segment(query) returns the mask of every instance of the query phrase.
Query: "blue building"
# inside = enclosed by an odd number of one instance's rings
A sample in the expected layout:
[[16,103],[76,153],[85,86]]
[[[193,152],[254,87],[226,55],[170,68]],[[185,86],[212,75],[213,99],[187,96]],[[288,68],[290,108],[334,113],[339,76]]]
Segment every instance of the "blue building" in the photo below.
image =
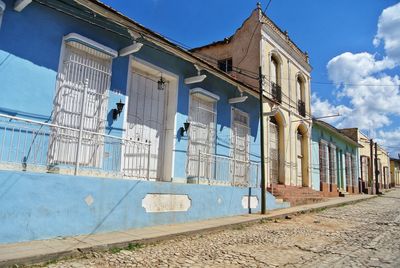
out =
[[342,131],[323,121],[314,119],[313,121],[311,142],[312,170],[312,186],[314,190],[321,191],[324,196],[332,197],[337,196],[341,193],[359,193],[359,148],[361,145],[342,132]]
[[[157,34],[101,3],[93,0],[0,0],[0,175],[0,243],[4,243],[109,231],[163,224],[168,224],[256,212],[260,211],[260,129],[258,93],[249,87]],[[267,194],[267,209],[286,207],[286,203],[276,203],[273,195]]]

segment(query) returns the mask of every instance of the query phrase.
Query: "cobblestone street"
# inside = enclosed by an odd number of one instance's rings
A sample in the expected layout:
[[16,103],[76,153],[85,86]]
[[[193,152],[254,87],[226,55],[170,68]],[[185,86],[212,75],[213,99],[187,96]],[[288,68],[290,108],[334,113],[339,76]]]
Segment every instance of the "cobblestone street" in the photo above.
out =
[[91,253],[82,258],[66,260],[48,265],[48,267],[400,267],[400,190],[388,192],[383,196],[360,203],[329,209],[316,213],[297,216],[285,220],[273,221],[207,234],[177,238],[152,245],[141,246],[135,245],[128,250],[112,250],[108,252]]

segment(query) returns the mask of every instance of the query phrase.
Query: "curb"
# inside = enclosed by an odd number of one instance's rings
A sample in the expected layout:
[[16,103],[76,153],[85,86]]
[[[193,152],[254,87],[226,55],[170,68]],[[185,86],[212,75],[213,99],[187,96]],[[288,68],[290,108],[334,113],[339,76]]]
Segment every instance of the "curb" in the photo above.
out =
[[260,215],[260,217],[255,219],[244,219],[243,221],[211,227],[207,227],[200,229],[171,234],[163,235],[155,237],[132,240],[92,246],[45,254],[1,261],[0,262],[0,267],[19,267],[29,265],[42,265],[52,261],[57,261],[70,258],[79,257],[84,254],[96,251],[106,251],[115,248],[125,248],[132,244],[144,244],[146,245],[168,240],[182,236],[188,236],[198,234],[202,234],[211,233],[234,228],[238,226],[250,226],[256,224],[262,223],[266,220],[284,219],[290,216],[294,216],[309,213],[317,212],[321,210],[359,203],[365,201],[377,198],[379,196],[369,196],[362,199],[344,201],[340,203],[326,205],[314,208],[301,208],[295,211],[283,213],[281,213],[277,210],[271,213],[278,213],[275,215]]

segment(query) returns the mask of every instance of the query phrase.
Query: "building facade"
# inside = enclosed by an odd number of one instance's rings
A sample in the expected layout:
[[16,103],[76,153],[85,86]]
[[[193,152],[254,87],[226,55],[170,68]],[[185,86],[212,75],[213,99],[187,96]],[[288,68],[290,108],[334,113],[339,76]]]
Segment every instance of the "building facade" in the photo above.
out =
[[[390,158],[388,152],[379,145],[375,143],[371,143],[371,139],[357,128],[349,128],[347,129],[342,129],[341,132],[344,133],[363,146],[359,150],[360,160],[359,158],[360,165],[359,169],[360,179],[360,183],[362,192],[371,194],[376,192],[376,182],[378,179],[379,189],[386,189],[389,187],[390,177]],[[376,157],[378,161],[374,161]],[[377,157],[376,156],[377,151]]]
[[[190,221],[256,212],[260,210],[260,126],[258,94],[255,90],[208,63],[98,1],[90,0],[19,1],[3,0],[0,6],[2,21],[0,32],[0,183],[9,190],[2,196],[0,215],[0,243],[5,243],[118,230]],[[267,209],[286,207],[286,203],[275,203],[275,197],[267,194]]]
[[355,194],[359,193],[359,148],[362,146],[344,134],[340,130],[325,122],[313,119],[311,150],[312,160],[312,171],[313,189],[323,192],[324,196],[339,196],[340,193],[348,193]]
[[400,161],[399,159],[391,158],[390,161],[391,178],[390,183],[390,187],[399,187],[400,185]]
[[253,88],[259,91],[259,68],[261,67],[262,84],[265,98],[264,105],[265,161],[268,187],[272,188],[278,184],[302,187],[313,187],[310,177],[310,140],[311,134],[310,83],[310,75],[311,69],[307,53],[302,52],[290,38],[287,33],[279,29],[262,11],[259,5],[231,37],[192,50],[195,54],[239,80]]

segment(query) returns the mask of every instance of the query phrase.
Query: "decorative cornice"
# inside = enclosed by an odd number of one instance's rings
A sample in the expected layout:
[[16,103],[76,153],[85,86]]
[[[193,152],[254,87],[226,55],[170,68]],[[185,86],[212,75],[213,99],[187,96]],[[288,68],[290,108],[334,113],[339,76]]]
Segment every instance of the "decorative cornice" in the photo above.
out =
[[306,60],[306,59],[302,52],[298,52],[299,50],[295,50],[286,39],[282,38],[283,37],[274,30],[268,25],[264,24],[262,28],[264,34],[262,37],[264,41],[268,41],[267,37],[268,37],[274,42],[278,45],[289,55],[295,60],[293,61],[297,63],[309,74],[312,70],[312,68]]

